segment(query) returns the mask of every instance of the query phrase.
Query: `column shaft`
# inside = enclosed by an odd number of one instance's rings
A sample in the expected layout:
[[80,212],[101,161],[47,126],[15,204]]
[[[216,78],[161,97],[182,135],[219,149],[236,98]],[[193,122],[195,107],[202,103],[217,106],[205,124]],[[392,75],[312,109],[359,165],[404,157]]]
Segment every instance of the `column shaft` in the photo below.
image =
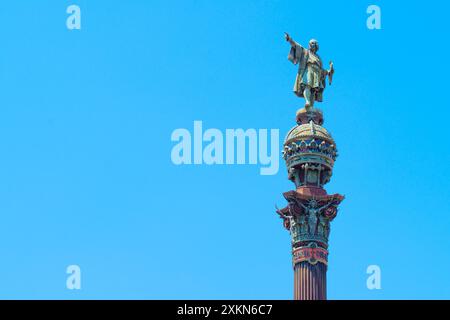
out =
[[321,263],[317,263],[314,265],[306,261],[302,261],[304,262],[297,263],[294,268],[294,300],[326,300],[326,276],[327,266]]

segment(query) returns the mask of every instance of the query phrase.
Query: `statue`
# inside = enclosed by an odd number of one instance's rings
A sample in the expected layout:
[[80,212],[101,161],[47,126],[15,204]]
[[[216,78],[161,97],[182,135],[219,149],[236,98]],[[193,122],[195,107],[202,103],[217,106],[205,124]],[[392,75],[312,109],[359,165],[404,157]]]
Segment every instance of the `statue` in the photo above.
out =
[[309,234],[312,235],[316,234],[316,231],[318,219],[317,214],[315,210],[310,210],[309,214],[308,215],[308,224],[310,229],[309,230]]
[[302,203],[299,200],[298,204],[304,209],[304,214],[308,216],[309,234],[315,234],[316,232],[317,225],[319,218],[320,220],[320,215],[321,211],[327,208],[331,205],[332,205],[332,201],[326,204],[321,207],[318,207],[318,205],[317,201],[313,199],[309,201],[308,206],[306,206]]
[[289,230],[294,240],[300,235],[313,235],[317,234],[326,238],[328,238],[329,232],[329,218],[321,213],[335,204],[332,200],[324,205],[319,207],[319,202],[314,199],[310,199],[306,205],[299,201],[295,201],[299,206],[303,208],[303,214],[294,213],[293,203],[289,203],[288,207],[288,213],[285,213],[276,206],[275,205],[276,211],[283,220],[284,227]]
[[328,238],[327,233],[327,219],[322,215],[319,216],[318,233],[319,235],[325,238]]
[[302,234],[303,235],[308,233],[308,225],[306,220],[306,216],[304,215],[300,215],[299,221],[300,229],[300,234]]
[[292,39],[288,33],[285,33],[285,39],[291,44],[291,49],[288,58],[293,64],[299,64],[298,72],[294,86],[294,92],[297,96],[305,98],[305,109],[308,111],[314,107],[314,101],[322,102],[322,97],[325,86],[325,81],[327,75],[331,86],[334,71],[333,62],[329,62],[330,69],[325,71],[322,67],[322,61],[320,57],[317,53],[319,46],[318,41],[312,38],[309,42],[309,48],[307,49],[303,47]]

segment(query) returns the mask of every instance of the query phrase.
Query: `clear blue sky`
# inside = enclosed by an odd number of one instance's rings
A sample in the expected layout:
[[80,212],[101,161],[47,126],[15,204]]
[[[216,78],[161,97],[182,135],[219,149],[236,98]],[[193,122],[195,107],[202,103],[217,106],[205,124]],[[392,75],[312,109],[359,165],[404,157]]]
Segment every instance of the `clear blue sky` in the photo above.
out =
[[[388,1],[316,2],[298,1],[3,1],[0,6],[0,298],[55,298],[59,299],[102,298],[182,298],[291,299],[293,287],[289,236],[274,211],[274,203],[284,207],[282,192],[293,189],[281,161],[278,175],[260,176],[258,166],[174,166],[170,160],[172,130],[179,128],[192,128],[194,120],[202,120],[205,128],[280,128],[280,140],[294,124],[295,111],[304,103],[291,93],[296,68],[286,60],[289,47],[282,37],[285,30],[305,46],[310,37],[318,38],[323,61],[334,60],[336,72],[333,85],[327,88],[321,107],[325,114],[325,124],[337,142],[339,153],[332,180],[326,187],[329,193],[339,192],[347,196],[331,228],[328,294],[330,299],[450,298],[450,175],[448,68],[448,18],[450,7],[446,2]],[[82,30],[70,32],[66,27],[66,7],[77,3],[82,9]],[[66,266],[77,263],[82,269],[82,290],[66,290]],[[382,9],[382,30],[369,31],[366,27],[366,7],[377,3]],[[382,269],[382,290],[372,292],[366,288],[366,268],[375,263]]]

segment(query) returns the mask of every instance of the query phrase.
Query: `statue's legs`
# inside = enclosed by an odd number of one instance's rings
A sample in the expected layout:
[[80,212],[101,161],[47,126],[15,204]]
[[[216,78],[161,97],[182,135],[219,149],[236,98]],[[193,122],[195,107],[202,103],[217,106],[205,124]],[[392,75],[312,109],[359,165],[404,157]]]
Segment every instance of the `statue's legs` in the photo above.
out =
[[305,105],[305,109],[307,110],[311,110],[309,109],[313,108],[314,102],[314,95],[313,90],[310,86],[306,86],[304,90],[303,95],[304,96],[306,101]]

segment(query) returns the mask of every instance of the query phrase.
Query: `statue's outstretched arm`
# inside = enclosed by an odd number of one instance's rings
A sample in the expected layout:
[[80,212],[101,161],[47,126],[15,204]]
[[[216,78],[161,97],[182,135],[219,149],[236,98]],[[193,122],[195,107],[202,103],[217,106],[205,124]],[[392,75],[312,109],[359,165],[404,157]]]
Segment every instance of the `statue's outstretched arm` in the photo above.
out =
[[300,201],[296,200],[296,203],[302,207],[305,211],[308,211],[308,208]]
[[329,203],[323,206],[318,209],[319,212],[324,209],[332,205],[333,203],[334,202],[329,202]]
[[288,41],[291,45],[292,46],[294,47],[296,44],[296,43],[290,36],[286,31],[285,33],[285,37],[286,41]]

